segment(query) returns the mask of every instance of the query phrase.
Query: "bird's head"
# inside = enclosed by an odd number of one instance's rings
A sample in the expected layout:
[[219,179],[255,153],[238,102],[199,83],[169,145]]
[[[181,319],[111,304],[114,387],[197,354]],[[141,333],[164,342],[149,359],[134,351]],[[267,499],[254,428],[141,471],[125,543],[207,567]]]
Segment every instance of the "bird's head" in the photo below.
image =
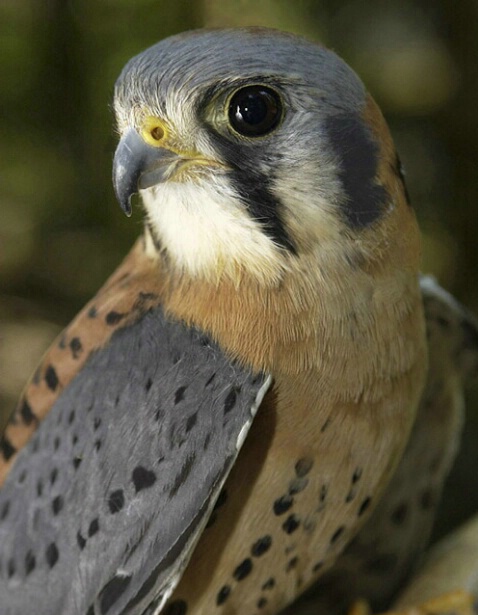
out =
[[335,257],[350,262],[368,258],[365,254],[383,249],[384,228],[392,229],[398,225],[386,222],[397,208],[405,208],[404,188],[390,136],[380,113],[355,73],[331,51],[296,36],[265,29],[251,29],[195,31],[167,38],[130,60],[116,82],[114,106],[120,138],[114,161],[114,190],[123,209],[129,215],[131,195],[139,190],[146,210],[148,230],[157,249],[166,252],[172,264],[191,275],[216,280],[224,275],[236,279],[246,272],[265,284],[276,284],[303,256],[318,255],[323,262]]

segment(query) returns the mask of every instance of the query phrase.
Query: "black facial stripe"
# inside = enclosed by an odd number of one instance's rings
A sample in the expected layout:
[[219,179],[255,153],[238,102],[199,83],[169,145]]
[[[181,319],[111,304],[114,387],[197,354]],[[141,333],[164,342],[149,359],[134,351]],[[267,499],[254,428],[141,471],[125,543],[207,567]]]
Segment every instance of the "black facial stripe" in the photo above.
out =
[[343,212],[347,222],[352,228],[364,228],[376,221],[383,214],[389,198],[385,188],[376,183],[379,149],[376,143],[360,117],[353,115],[343,115],[327,118],[325,125],[330,144],[334,150],[340,161],[339,177],[347,199],[343,206]]
[[255,158],[255,150],[253,146],[248,148],[244,145],[232,143],[215,133],[210,132],[210,136],[222,158],[230,169],[228,176],[233,187],[241,200],[246,206],[251,217],[259,223],[267,236],[277,244],[292,254],[296,254],[296,248],[283,223],[280,214],[282,207],[280,200],[271,191],[271,178],[260,172],[259,165]]
[[254,171],[250,168],[234,168],[230,175],[231,182],[237,193],[247,208],[252,218],[260,223],[266,235],[278,245],[290,252],[296,255],[296,249],[282,222],[280,215],[281,206],[280,202],[273,194],[270,189],[270,179],[258,171]]

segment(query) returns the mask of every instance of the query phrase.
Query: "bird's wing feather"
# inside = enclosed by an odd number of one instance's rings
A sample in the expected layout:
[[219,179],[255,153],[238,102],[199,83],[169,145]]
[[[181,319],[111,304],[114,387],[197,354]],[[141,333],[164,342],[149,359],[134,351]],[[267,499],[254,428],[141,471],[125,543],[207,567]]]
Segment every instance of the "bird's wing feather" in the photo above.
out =
[[95,615],[140,614],[156,600],[155,613],[177,583],[243,441],[270,380],[238,366],[201,332],[166,319],[160,307],[147,311],[137,321],[116,331],[105,346],[92,354],[59,397],[26,446],[19,453],[0,493],[0,615],[26,614],[33,604],[38,615]]
[[140,238],[123,262],[94,297],[51,345],[26,387],[6,427],[4,434],[0,439],[0,488],[14,463],[17,453],[23,448],[69,383],[82,368],[91,353],[105,345],[116,330],[135,321],[150,308],[159,305],[158,289],[159,279],[156,261],[149,258],[145,252],[144,239]]

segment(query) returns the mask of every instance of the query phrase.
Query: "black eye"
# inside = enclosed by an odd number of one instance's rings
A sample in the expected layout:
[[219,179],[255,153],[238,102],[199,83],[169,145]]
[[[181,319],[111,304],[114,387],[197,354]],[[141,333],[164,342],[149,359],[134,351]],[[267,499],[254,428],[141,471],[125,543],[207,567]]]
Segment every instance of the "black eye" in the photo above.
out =
[[282,115],[282,108],[281,101],[277,93],[271,89],[267,87],[259,85],[255,85],[242,88],[235,93],[230,100],[229,109],[229,120],[231,125],[235,131],[242,135],[251,137],[262,136],[273,130],[278,124]]

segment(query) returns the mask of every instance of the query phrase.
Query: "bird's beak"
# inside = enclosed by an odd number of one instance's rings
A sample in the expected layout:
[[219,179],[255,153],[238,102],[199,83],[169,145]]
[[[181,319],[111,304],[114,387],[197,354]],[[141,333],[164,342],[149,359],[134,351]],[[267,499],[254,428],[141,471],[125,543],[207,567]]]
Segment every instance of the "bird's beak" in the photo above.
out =
[[141,189],[147,188],[166,180],[169,176],[171,167],[180,159],[179,155],[165,148],[148,145],[134,129],[129,129],[121,138],[115,153],[113,165],[113,184],[116,197],[121,207],[127,216],[131,216],[131,197]]

